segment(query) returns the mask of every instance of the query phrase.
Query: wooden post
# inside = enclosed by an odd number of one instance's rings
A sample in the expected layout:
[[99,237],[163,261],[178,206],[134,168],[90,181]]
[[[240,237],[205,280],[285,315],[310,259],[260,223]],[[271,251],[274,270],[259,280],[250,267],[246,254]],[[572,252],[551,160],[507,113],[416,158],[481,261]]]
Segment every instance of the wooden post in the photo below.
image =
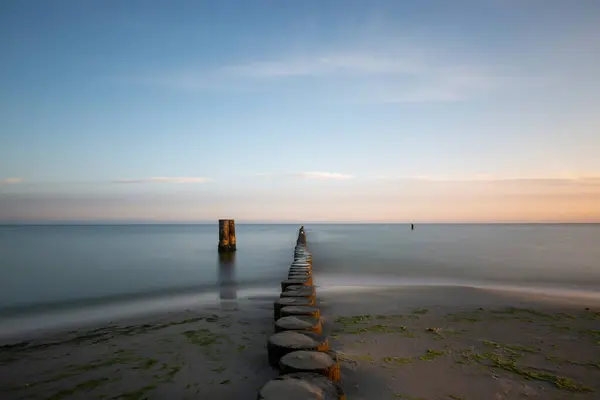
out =
[[301,332],[290,330],[285,330],[271,336],[268,340],[267,346],[269,363],[272,367],[277,368],[280,360],[283,356],[294,351],[302,350],[315,351],[330,351],[329,341],[327,337],[312,333],[307,331]]
[[340,364],[337,354],[330,350],[327,337],[323,335],[323,325],[319,309],[316,305],[316,296],[312,274],[312,255],[308,249],[305,228],[301,226],[298,232],[297,244],[294,251],[294,260],[289,270],[288,280],[281,281],[282,292],[279,299],[274,302],[275,334],[269,338],[267,348],[269,365],[279,368],[280,376],[266,383],[260,390],[257,400],[277,400],[292,397],[311,399],[346,400],[346,395],[338,383],[341,379]]
[[220,219],[219,222],[219,237],[218,252],[231,252],[236,251],[235,225],[234,220]]
[[297,241],[297,245],[303,245],[305,246],[307,244],[306,235],[304,228],[304,226],[301,226],[299,230],[298,238]]
[[233,251],[237,250],[236,249],[236,238],[235,225],[235,221],[233,220],[229,220],[229,244],[231,248],[232,246]]

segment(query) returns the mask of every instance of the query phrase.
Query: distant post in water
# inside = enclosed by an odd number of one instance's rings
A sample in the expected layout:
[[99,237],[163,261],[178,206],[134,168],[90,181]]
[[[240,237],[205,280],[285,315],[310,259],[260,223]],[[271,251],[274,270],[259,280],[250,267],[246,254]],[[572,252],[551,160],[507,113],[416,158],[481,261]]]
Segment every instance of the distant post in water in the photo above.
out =
[[226,219],[219,219],[219,240],[218,249],[219,253],[226,252],[231,252],[236,251],[235,221],[234,220]]
[[298,234],[297,244],[302,244],[306,245],[306,233],[304,229],[304,226],[301,226],[299,230],[299,236]]

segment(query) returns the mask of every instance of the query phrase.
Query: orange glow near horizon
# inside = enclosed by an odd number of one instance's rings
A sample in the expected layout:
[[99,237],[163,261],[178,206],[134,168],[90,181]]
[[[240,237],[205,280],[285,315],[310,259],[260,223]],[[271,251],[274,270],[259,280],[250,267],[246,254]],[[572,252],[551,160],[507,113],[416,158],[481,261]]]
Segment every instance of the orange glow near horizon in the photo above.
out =
[[255,188],[245,193],[225,186],[211,188],[209,192],[188,192],[177,188],[175,192],[149,193],[135,190],[107,196],[83,195],[57,195],[49,196],[24,193],[11,196],[0,195],[0,221],[73,221],[78,220],[184,222],[215,220],[225,214],[240,221],[289,222],[303,221],[322,222],[477,222],[600,222],[600,180],[560,180],[556,179],[534,180],[516,180],[450,181],[409,181],[383,182],[369,181],[319,185],[306,184],[287,186],[279,190]]

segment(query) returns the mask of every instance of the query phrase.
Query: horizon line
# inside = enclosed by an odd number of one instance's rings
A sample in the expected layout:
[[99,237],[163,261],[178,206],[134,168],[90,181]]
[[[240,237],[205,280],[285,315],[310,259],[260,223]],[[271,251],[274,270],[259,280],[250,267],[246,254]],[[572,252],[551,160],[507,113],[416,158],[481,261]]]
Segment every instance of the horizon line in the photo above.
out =
[[[569,225],[579,225],[600,224],[600,221],[429,221],[425,222],[411,221],[389,221],[385,222],[381,221],[261,221],[235,220],[237,225],[412,225],[513,225],[556,225],[560,224]],[[81,221],[0,221],[0,226],[119,226],[154,225],[218,225],[218,220],[212,221],[145,221],[83,220]]]

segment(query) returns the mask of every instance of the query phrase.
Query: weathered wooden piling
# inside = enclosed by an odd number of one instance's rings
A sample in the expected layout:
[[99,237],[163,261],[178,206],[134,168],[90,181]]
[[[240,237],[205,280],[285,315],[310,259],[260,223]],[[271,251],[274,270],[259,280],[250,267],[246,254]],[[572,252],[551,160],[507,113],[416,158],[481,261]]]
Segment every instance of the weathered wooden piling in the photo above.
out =
[[[323,376],[315,373],[305,373],[302,372],[283,375],[268,382],[260,390],[258,400],[273,400],[288,399],[292,398],[297,399],[342,400],[346,400],[346,396],[340,386]],[[294,395],[290,396],[291,392]]]
[[314,291],[314,286],[300,285],[289,285],[291,286],[287,286],[282,292],[289,291],[294,291],[304,289],[311,289],[311,287]]
[[312,274],[309,270],[308,272],[302,271],[293,271],[288,274],[288,279],[302,278],[306,278],[310,280],[312,278]]
[[281,317],[289,316],[294,315],[300,315],[311,316],[315,318],[320,318],[320,308],[313,306],[287,306],[280,309],[280,313]]
[[303,275],[308,277],[309,276],[313,273],[312,272],[310,269],[297,269],[291,268],[289,274],[288,274],[289,276],[296,275]]
[[312,275],[307,275],[293,274],[289,274],[288,276],[288,280],[297,280],[306,279],[306,284],[309,285],[313,285],[314,281],[313,280]]
[[313,285],[313,270],[312,255],[307,247],[306,233],[303,226],[299,230],[297,242],[294,252],[294,260],[288,271],[288,279],[281,282],[281,296],[274,303],[275,334],[270,337],[267,344],[269,364],[279,369],[281,375],[262,386],[257,398],[265,400],[288,398],[331,400],[347,400],[344,391],[338,383],[341,378],[339,361],[336,353],[330,350],[328,338],[322,335],[323,323],[317,303],[315,287]]
[[274,304],[274,315],[275,321],[281,317],[280,312],[281,308],[288,306],[315,306],[315,298],[293,297],[284,297],[278,299]]
[[280,297],[316,297],[316,291],[314,286],[291,285],[287,287],[285,291],[281,292]]
[[312,264],[311,262],[301,261],[294,261],[296,262],[292,263],[291,268],[308,268],[308,269],[312,268]]
[[316,294],[314,291],[310,291],[306,290],[308,291],[292,291],[282,292],[280,296],[282,298],[304,298],[308,299],[313,300],[314,303],[316,303]]
[[288,279],[281,282],[281,287],[282,291],[285,291],[287,287],[295,285],[301,285],[310,286],[313,284],[309,283],[309,278],[307,277],[299,277],[301,278],[296,278],[292,279],[288,278]]
[[292,277],[294,277],[307,278],[312,277],[312,273],[310,270],[308,271],[294,270],[290,270],[290,272],[288,275],[288,279],[292,279]]
[[308,372],[317,373],[327,377],[334,382],[340,381],[340,365],[336,355],[330,352],[306,351],[301,350],[290,353],[287,354],[280,359],[280,369],[282,374],[298,372]]
[[305,274],[309,275],[307,276],[312,276],[312,271],[310,268],[292,267],[289,270],[288,275]]
[[286,317],[280,317],[275,323],[275,332],[290,331],[307,331],[319,334],[323,333],[322,332],[322,323],[320,318],[315,318],[308,316],[288,316]]
[[219,219],[219,237],[218,252],[231,252],[236,251],[236,243],[235,224],[234,220],[230,219]]
[[301,350],[316,351],[329,351],[329,343],[328,338],[315,333],[294,331],[282,331],[269,337],[267,346],[268,350],[269,362],[272,367],[278,368],[280,359],[285,355],[292,352]]
[[303,273],[308,275],[312,275],[312,270],[311,268],[303,267],[290,267],[288,276],[289,275],[297,274],[299,273]]
[[306,234],[304,230],[304,226],[301,226],[300,230],[299,228],[299,236],[298,234],[297,244],[301,244],[306,245]]

